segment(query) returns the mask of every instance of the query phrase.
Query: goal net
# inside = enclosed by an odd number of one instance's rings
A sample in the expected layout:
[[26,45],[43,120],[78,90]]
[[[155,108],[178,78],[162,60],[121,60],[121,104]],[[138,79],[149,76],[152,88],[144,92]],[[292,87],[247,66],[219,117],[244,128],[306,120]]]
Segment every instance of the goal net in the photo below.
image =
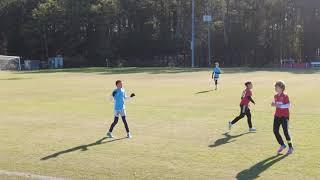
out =
[[8,56],[0,55],[0,70],[21,70],[20,57],[14,56]]

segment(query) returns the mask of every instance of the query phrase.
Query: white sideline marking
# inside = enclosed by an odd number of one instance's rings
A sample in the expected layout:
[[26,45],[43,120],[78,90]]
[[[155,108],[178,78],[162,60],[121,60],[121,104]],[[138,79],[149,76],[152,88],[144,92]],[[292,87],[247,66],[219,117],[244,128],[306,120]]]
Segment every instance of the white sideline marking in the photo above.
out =
[[66,178],[57,177],[45,176],[29,173],[21,172],[16,172],[10,171],[0,170],[0,175],[13,176],[26,178],[30,179],[45,180],[66,180]]

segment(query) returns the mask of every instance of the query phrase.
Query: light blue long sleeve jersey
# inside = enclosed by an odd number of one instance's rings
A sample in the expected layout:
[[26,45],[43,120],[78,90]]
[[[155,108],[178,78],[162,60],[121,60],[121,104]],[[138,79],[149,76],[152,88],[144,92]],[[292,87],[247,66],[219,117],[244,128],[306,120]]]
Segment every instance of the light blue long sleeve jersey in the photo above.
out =
[[115,89],[112,94],[114,101],[114,108],[116,111],[120,111],[125,109],[125,100],[129,98],[130,97],[127,97],[124,89]]
[[221,71],[219,67],[215,67],[213,70],[214,78],[219,78],[221,73]]

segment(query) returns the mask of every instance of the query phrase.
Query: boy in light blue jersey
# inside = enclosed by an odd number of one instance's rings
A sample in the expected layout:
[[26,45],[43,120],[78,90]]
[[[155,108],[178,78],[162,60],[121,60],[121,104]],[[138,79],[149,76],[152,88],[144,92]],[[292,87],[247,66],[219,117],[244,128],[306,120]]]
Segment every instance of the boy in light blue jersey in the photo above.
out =
[[212,79],[214,79],[215,86],[215,90],[219,89],[218,88],[218,82],[221,72],[221,71],[219,67],[219,63],[217,61],[215,64],[215,68],[213,70],[212,75]]
[[125,101],[126,100],[135,96],[135,95],[133,92],[130,97],[126,96],[125,90],[122,87],[122,81],[118,80],[117,82],[116,80],[116,86],[117,88],[113,91],[111,99],[112,98],[114,101],[114,122],[112,123],[107,135],[108,138],[113,138],[113,137],[112,133],[113,129],[118,122],[119,118],[120,115],[125,126],[127,134],[127,137],[130,138],[132,137],[130,133],[128,125],[126,120]]

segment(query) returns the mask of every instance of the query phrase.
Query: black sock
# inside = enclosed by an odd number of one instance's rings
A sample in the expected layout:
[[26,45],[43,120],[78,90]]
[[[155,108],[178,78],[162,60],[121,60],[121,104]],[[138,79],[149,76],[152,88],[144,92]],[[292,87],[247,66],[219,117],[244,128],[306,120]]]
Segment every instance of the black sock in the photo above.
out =
[[118,122],[119,117],[114,117],[114,121],[111,125],[109,131],[110,132],[114,131],[113,130],[113,129]]
[[130,131],[127,123],[126,118],[125,116],[122,116],[122,119],[125,126],[126,132],[129,133]]

